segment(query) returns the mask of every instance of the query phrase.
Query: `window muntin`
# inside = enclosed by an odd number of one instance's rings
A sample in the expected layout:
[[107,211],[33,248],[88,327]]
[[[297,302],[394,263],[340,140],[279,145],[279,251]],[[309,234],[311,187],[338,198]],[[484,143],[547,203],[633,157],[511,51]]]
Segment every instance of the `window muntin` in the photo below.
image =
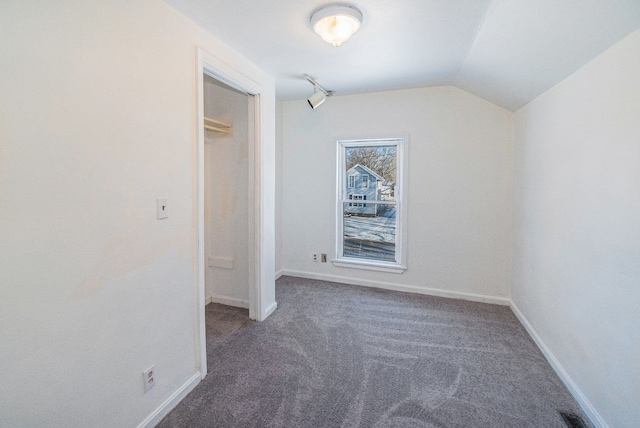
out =
[[358,267],[369,266],[373,268],[390,267],[389,271],[401,271],[405,269],[402,265],[402,246],[400,241],[402,221],[400,214],[401,201],[399,196],[401,193],[402,139],[338,141],[337,243],[335,264],[340,265],[354,263]]
[[[366,195],[358,194],[351,194],[353,195],[349,195],[349,199],[354,201],[358,200],[363,201],[361,200],[366,200]],[[361,203],[357,203],[353,202],[355,203],[349,203],[349,207],[354,207],[359,208],[366,207],[366,204]]]

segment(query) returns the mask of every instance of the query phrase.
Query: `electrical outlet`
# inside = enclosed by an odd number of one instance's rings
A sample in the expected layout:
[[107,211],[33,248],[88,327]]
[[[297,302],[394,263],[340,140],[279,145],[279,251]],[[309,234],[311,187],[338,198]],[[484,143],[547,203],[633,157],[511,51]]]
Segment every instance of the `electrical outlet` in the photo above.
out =
[[326,263],[327,261],[327,255],[326,253],[322,253],[321,256],[321,261],[322,263]]
[[318,254],[319,253],[313,253],[312,256],[312,261],[314,262],[318,262],[319,259]]
[[143,372],[143,376],[144,388],[145,393],[149,391],[155,384],[155,365],[152,365],[147,369]]

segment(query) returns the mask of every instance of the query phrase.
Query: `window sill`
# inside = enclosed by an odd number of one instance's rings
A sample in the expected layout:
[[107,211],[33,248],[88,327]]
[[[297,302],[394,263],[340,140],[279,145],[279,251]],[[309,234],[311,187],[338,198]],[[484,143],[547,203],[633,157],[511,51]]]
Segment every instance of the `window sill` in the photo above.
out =
[[367,261],[352,259],[347,259],[343,258],[341,259],[335,259],[331,261],[334,266],[341,267],[368,270],[384,272],[395,273],[399,274],[404,272],[408,267],[395,264],[380,262]]

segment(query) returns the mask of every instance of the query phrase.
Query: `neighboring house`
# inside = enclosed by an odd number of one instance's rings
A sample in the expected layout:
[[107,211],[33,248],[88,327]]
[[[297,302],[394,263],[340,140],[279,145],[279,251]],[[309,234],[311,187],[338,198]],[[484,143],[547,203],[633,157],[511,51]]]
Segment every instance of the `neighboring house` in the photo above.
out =
[[346,198],[354,201],[353,203],[349,203],[347,209],[349,213],[361,215],[369,215],[374,216],[378,214],[378,204],[368,204],[364,201],[380,200],[382,184],[385,179],[370,169],[358,163],[348,170],[346,175],[347,179]]

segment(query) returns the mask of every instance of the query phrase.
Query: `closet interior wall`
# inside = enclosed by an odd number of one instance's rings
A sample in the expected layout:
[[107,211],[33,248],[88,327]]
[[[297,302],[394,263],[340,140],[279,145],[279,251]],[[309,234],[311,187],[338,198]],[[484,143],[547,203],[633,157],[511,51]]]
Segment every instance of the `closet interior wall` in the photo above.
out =
[[223,136],[215,132],[205,132],[205,261],[207,265],[205,272],[205,294],[206,300],[244,308],[249,308],[249,222],[248,120],[248,95],[231,88],[209,76],[204,75],[204,116],[231,126],[231,136]]

